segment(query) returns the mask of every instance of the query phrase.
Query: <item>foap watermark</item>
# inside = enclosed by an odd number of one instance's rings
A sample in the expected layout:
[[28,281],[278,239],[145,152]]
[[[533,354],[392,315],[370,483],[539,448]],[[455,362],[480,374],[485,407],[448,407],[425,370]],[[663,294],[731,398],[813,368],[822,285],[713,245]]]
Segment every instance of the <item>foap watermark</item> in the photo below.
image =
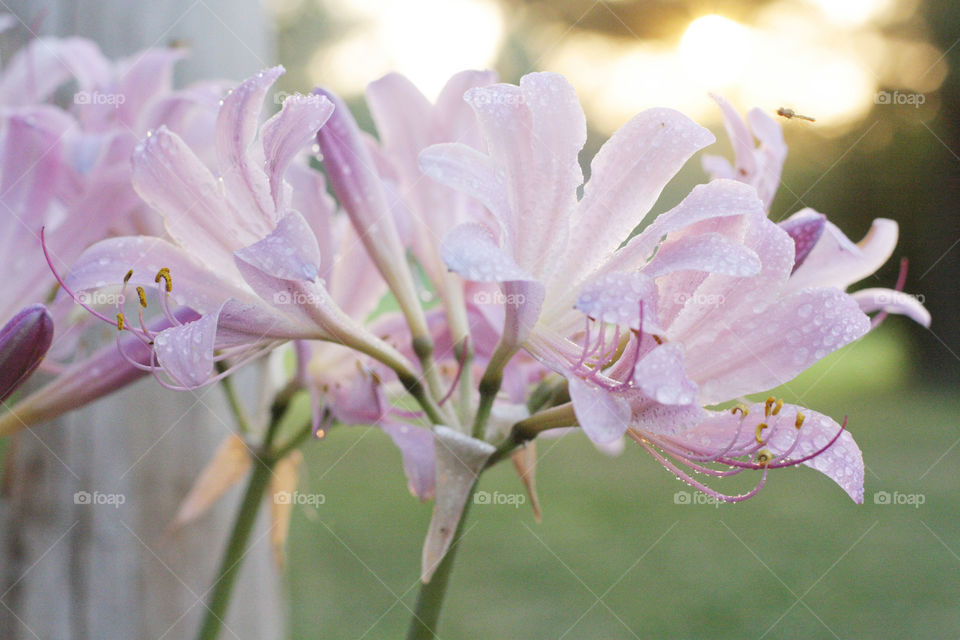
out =
[[77,293],[76,297],[78,301],[89,306],[107,305],[114,306],[122,306],[125,301],[125,296],[121,293],[110,293],[98,291],[82,291]]
[[873,294],[873,301],[877,306],[898,305],[908,306],[913,300],[922,304],[926,303],[924,294],[910,294],[905,292],[893,290],[882,290]]
[[874,504],[880,505],[911,506],[917,509],[926,502],[925,494],[919,493],[902,493],[898,491],[889,492],[887,491],[876,491],[873,497]]
[[79,505],[109,505],[118,508],[126,502],[126,498],[124,494],[118,493],[104,493],[97,491],[90,492],[86,491],[76,491],[73,496],[74,504]]
[[878,105],[910,105],[918,108],[925,103],[926,99],[925,94],[921,93],[913,93],[901,92],[897,89],[892,92],[886,91],[880,91],[875,94],[874,103]]
[[276,504],[283,504],[302,505],[316,507],[325,504],[325,495],[321,493],[302,493],[298,491],[289,492],[284,491],[274,493],[273,499]]
[[76,105],[105,105],[112,106],[117,109],[126,102],[126,98],[124,94],[120,93],[105,93],[97,91],[81,91],[74,94],[73,100]]
[[673,497],[673,503],[679,505],[711,505],[717,508],[724,502],[713,496],[697,491],[692,491],[678,490]]
[[297,95],[298,94],[294,93],[283,91],[279,91],[273,93],[273,102],[278,105],[282,105],[285,100],[290,97]]
[[517,307],[525,303],[526,299],[525,294],[505,294],[498,289],[493,291],[480,291],[474,294],[473,298],[473,302],[478,305],[508,305]]
[[322,301],[319,297],[307,292],[299,291],[280,291],[273,294],[273,303],[277,305],[286,305],[313,306],[321,303]]
[[694,292],[693,294],[677,293],[674,297],[674,303],[685,306],[689,305],[706,306],[722,306],[725,302],[725,297],[720,294],[706,294]]
[[502,493],[498,491],[491,492],[481,491],[477,491],[474,495],[473,500],[474,504],[481,505],[508,505],[517,508],[526,503],[527,497],[521,493]]

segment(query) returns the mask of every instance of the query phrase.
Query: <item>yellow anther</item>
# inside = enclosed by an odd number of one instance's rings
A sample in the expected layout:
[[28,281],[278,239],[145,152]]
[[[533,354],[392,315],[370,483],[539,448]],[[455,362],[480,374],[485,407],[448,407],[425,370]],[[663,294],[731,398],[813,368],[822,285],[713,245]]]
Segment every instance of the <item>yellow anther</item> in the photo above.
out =
[[781,399],[777,399],[777,400],[774,407],[771,414],[775,416],[778,415],[782,408],[783,404],[783,400]]
[[776,399],[772,396],[767,398],[765,402],[765,410],[764,408],[765,417],[769,417],[771,414],[771,410],[776,401]]
[[169,267],[168,269],[165,267],[160,269],[155,277],[155,282],[158,283],[163,279],[165,283],[165,289],[167,293],[172,292],[172,279]]
[[768,429],[768,424],[761,422],[757,425],[755,433],[755,437],[757,444],[762,444],[763,442],[761,434],[763,430]]
[[739,411],[742,417],[745,417],[749,415],[749,408],[743,404],[739,403],[731,409],[731,413],[735,415]]
[[802,413],[798,411],[796,415],[795,428],[799,430],[802,426],[806,417]]
[[761,449],[757,454],[756,463],[762,466],[766,466],[773,459],[773,455],[770,451],[766,449]]
[[142,286],[137,286],[136,289],[139,300],[141,307],[146,308],[147,304],[146,295],[144,290]]
[[131,268],[126,274],[123,279],[124,284],[126,284],[130,279],[133,275],[134,272]]
[[118,331],[122,331],[124,329],[125,323],[124,315],[122,312],[117,314],[117,325]]

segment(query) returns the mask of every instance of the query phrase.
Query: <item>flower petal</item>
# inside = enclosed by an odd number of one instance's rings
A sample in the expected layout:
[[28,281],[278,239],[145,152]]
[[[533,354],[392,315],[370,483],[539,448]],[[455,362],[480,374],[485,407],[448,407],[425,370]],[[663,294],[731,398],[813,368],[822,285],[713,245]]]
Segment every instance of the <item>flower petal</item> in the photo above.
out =
[[696,151],[714,142],[714,135],[676,110],[657,108],[640,113],[623,126],[604,144],[591,163],[591,177],[585,188],[574,223],[577,232],[571,236],[568,259],[576,263],[580,272],[588,272],[605,261],[641,222],[659,197],[666,184]]
[[166,230],[179,245],[202,260],[214,271],[228,273],[232,271],[231,254],[236,249],[250,244],[268,234],[271,228],[263,217],[233,210],[225,200],[217,182],[206,167],[180,138],[162,126],[139,144],[133,156],[133,184],[140,196],[163,216]]
[[929,327],[931,322],[931,316],[929,312],[917,297],[900,291],[882,288],[867,288],[855,292],[850,295],[858,304],[863,313],[870,313],[876,311],[905,315],[924,327]]
[[201,387],[212,375],[214,364],[214,350],[217,334],[217,326],[220,314],[219,310],[206,314],[199,319],[180,326],[169,328],[159,333],[154,340],[154,347],[159,363],[172,379],[189,388]]
[[79,37],[63,38],[42,37],[33,39],[13,56],[0,76],[0,103],[7,107],[35,104],[44,101],[59,87],[72,78],[76,78],[79,89],[83,91],[109,83],[110,63],[93,41]]
[[449,268],[468,280],[486,282],[531,281],[535,279],[517,265],[513,257],[498,246],[494,237],[486,227],[478,224],[464,224],[455,228],[443,239],[440,250],[441,256]]
[[576,417],[585,434],[595,443],[601,445],[608,444],[624,435],[632,413],[629,404],[625,399],[573,376],[568,377],[570,395]]
[[655,348],[641,358],[634,368],[634,379],[638,387],[644,394],[662,404],[673,405],[686,405],[697,401],[698,387],[686,374],[683,346],[679,343],[669,342]]
[[768,210],[779,187],[782,170],[787,154],[787,145],[785,144],[781,127],[772,117],[759,108],[753,108],[748,113],[748,120],[751,130],[760,143],[760,147],[755,151],[756,165],[756,171],[749,183],[756,188],[759,196]]
[[821,237],[826,223],[826,216],[809,209],[805,209],[778,224],[781,228],[788,233],[794,241],[795,247],[795,256],[793,273],[801,266]]
[[284,212],[286,204],[283,191],[284,175],[288,166],[295,156],[312,142],[317,132],[332,114],[334,106],[326,97],[317,95],[295,95],[286,97],[280,112],[263,124],[261,134],[272,199],[278,214]]
[[276,222],[276,211],[267,174],[264,169],[265,159],[261,149],[254,143],[257,133],[264,98],[268,89],[285,72],[281,65],[260,72],[244,81],[229,93],[222,101],[216,124],[216,146],[218,161],[226,195],[238,210],[247,212],[248,216],[259,219],[266,223]]
[[280,279],[314,281],[318,278],[321,257],[317,240],[311,228],[301,214],[296,211],[292,211],[279,221],[274,231],[261,240],[234,253],[235,257],[269,275]]
[[440,183],[478,200],[492,213],[499,223],[503,232],[507,233],[511,220],[510,205],[504,178],[498,174],[494,162],[486,155],[469,146],[458,143],[441,143],[429,147],[420,153],[419,162],[421,169],[425,175]]
[[660,215],[643,231],[632,239],[616,253],[604,269],[625,271],[640,268],[647,263],[655,249],[665,235],[685,228],[704,220],[749,214],[760,216],[765,215],[761,201],[757,197],[755,190],[749,186],[735,181],[718,179],[706,184],[696,186],[676,207]]
[[[841,426],[828,416],[794,405],[784,404],[776,415],[768,415],[763,403],[748,406],[749,413],[745,418],[728,412],[711,412],[695,427],[670,439],[678,444],[708,455],[750,447],[754,444],[761,421],[768,426],[759,431],[765,448],[777,457],[789,453],[788,459],[797,460],[813,454],[825,447],[836,437],[836,441],[822,453],[802,463],[823,473],[836,482],[856,503],[862,503],[863,497],[864,467],[861,453],[849,431],[841,431]],[[803,414],[801,428],[796,428],[798,412]],[[775,457],[773,463],[779,462]]]
[[[789,285],[791,290],[819,286],[834,286],[843,290],[852,284],[872,274],[884,264],[892,253],[896,245],[898,233],[898,224],[892,220],[880,218],[874,220],[869,233],[858,243],[854,244],[832,223],[826,222],[824,232],[805,260],[790,278]],[[816,213],[811,210],[806,209],[799,213]]]
[[651,278],[640,272],[613,272],[596,276],[585,284],[578,295],[575,307],[593,319],[629,328],[635,331],[640,330],[641,308],[643,320],[643,331],[647,333],[658,333],[662,331],[657,322],[657,303],[658,295],[657,286]]
[[693,345],[687,344],[687,365],[691,378],[699,382],[701,389],[700,402],[710,405],[774,387],[787,382],[827,354],[863,336],[870,328],[869,320],[851,297],[833,288],[802,290],[757,313],[732,320],[710,338]]
[[404,470],[408,481],[408,486],[411,493],[422,501],[429,499],[434,496],[435,481],[435,457],[434,436],[428,429],[404,424],[381,423],[380,428],[389,435],[393,442],[401,452]]
[[[172,297],[178,304],[187,305],[201,313],[212,312],[228,298],[250,299],[254,297],[241,283],[220,277],[198,262],[190,253],[160,238],[140,236],[106,239],[91,246],[77,260],[65,278],[66,285],[77,294],[104,287],[120,287],[128,271],[134,271],[127,284],[132,287],[139,285],[149,290],[158,286],[155,280],[158,271],[163,267],[169,268],[173,285]],[[61,292],[59,296],[64,297],[67,293]]]
[[643,272],[652,279],[668,273],[683,270],[694,270],[745,277],[758,274],[761,269],[760,259],[754,251],[718,233],[708,233],[697,235],[685,236],[673,242],[665,242]]

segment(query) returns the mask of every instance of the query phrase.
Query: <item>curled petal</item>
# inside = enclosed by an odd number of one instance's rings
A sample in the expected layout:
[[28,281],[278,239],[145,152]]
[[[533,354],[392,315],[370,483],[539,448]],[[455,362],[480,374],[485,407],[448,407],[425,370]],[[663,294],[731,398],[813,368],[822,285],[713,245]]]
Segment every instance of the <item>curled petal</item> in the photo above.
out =
[[441,255],[448,267],[466,279],[471,281],[490,282],[528,281],[534,279],[515,263],[514,258],[498,246],[494,237],[484,226],[477,224],[464,224],[453,229],[444,239],[441,246]]
[[269,275],[279,279],[315,281],[318,276],[321,257],[317,240],[311,228],[301,214],[291,210],[277,225],[273,232],[260,241],[235,252],[235,257]]
[[268,89],[284,72],[283,66],[276,66],[250,77],[235,88],[223,99],[217,119],[215,141],[219,165],[226,195],[239,211],[245,211],[249,216],[258,218],[268,225],[275,222],[275,208],[267,174],[264,169],[265,159],[261,148],[253,144],[257,133],[263,101]]
[[686,373],[682,344],[670,342],[656,347],[641,358],[634,368],[634,378],[637,386],[644,394],[662,404],[673,405],[686,405],[697,401],[698,387]]
[[570,395],[577,420],[590,440],[599,445],[606,445],[622,437],[625,432],[631,417],[631,410],[628,402],[616,394],[574,377],[568,377]]
[[282,212],[285,208],[285,199],[283,191],[284,174],[288,166],[297,154],[311,143],[320,127],[324,124],[333,112],[333,105],[325,96],[311,95],[293,95],[284,100],[282,110],[263,125],[261,132],[271,194],[275,208]]
[[[817,286],[833,286],[844,290],[852,284],[874,273],[888,260],[896,245],[898,234],[898,224],[892,220],[879,218],[874,220],[869,233],[858,243],[854,244],[832,223],[826,222],[824,232],[805,260],[790,278],[789,285],[792,290]],[[812,210],[804,210],[799,213],[805,213]]]
[[159,333],[154,340],[154,346],[158,361],[164,370],[178,383],[191,388],[202,386],[212,376],[214,364],[214,349],[220,312],[219,310],[204,316],[197,320],[180,326],[167,329]]
[[809,209],[805,209],[792,216],[778,225],[791,236],[795,244],[795,255],[793,273],[802,265],[821,237],[826,223],[826,216]]
[[863,313],[870,313],[876,311],[905,315],[924,327],[929,327],[931,322],[931,315],[916,296],[892,289],[878,288],[867,288],[855,292],[850,295],[858,304]]

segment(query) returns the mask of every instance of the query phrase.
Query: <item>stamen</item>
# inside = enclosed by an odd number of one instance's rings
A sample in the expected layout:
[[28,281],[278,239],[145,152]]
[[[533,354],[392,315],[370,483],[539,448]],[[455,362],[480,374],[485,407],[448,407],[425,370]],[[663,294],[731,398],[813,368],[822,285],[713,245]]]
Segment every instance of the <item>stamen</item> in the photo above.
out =
[[123,331],[125,327],[125,321],[124,314],[121,312],[116,314],[116,323],[118,331]]
[[756,460],[755,460],[757,464],[765,468],[769,462],[771,462],[774,456],[770,451],[766,449],[761,449],[757,454]]
[[170,269],[166,267],[162,267],[158,272],[155,277],[155,283],[160,283],[161,279],[165,281],[165,291],[169,294],[172,290],[172,279]]
[[739,411],[742,417],[746,418],[749,414],[749,408],[745,404],[739,403],[731,409],[731,413],[735,415]]
[[140,306],[143,308],[147,308],[147,304],[146,295],[144,290],[142,286],[137,286],[136,290],[139,300]]
[[782,399],[777,399],[776,403],[772,411],[772,415],[776,416],[777,415],[778,415],[782,408],[784,403]]
[[798,431],[802,426],[805,420],[804,414],[798,411],[796,415],[795,427]]
[[762,431],[768,428],[767,423],[761,422],[757,424],[755,435],[755,439],[758,444],[763,444]]
[[765,402],[765,410],[764,408],[765,417],[770,417],[771,413],[772,406],[775,404],[776,400],[775,398],[771,396]]
[[130,269],[126,274],[123,279],[123,283],[125,284],[129,282],[133,275],[133,269]]

